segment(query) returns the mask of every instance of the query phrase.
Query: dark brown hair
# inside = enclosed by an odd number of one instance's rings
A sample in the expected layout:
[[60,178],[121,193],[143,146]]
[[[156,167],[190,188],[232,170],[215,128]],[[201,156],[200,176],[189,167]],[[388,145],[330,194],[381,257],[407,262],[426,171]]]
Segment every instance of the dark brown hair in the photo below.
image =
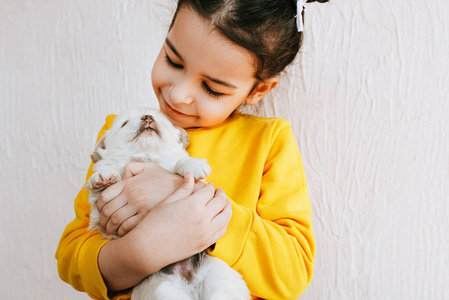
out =
[[[301,46],[302,34],[298,30],[296,24],[296,0],[179,0],[170,28],[173,24],[181,8],[188,7],[210,22],[220,33],[238,45],[248,50],[254,54],[257,60],[257,66],[255,77],[260,82],[279,74],[294,60]],[[327,2],[330,0],[309,0],[307,2]]]

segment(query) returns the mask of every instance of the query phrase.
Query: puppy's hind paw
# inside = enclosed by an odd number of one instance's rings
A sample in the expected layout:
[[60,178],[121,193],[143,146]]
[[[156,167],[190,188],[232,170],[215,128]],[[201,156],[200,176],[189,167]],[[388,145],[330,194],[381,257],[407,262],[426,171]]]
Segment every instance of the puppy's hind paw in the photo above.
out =
[[119,173],[114,170],[101,170],[103,171],[98,171],[91,176],[88,181],[86,187],[86,189],[93,191],[96,191],[105,189],[121,180],[121,177]]

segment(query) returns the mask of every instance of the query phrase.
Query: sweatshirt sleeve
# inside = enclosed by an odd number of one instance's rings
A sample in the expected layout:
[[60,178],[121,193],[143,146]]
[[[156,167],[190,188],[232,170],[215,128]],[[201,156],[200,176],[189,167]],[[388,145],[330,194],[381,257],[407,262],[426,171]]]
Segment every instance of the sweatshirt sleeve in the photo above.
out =
[[[98,255],[102,246],[110,240],[100,238],[102,236],[97,232],[88,230],[90,218],[90,205],[88,201],[89,192],[82,188],[75,200],[74,206],[76,215],[75,219],[67,225],[62,235],[55,255],[57,260],[57,265],[60,278],[71,285],[77,290],[86,292],[92,299],[109,299],[107,289],[98,266]],[[104,133],[112,124],[114,116],[108,116],[105,123],[98,136],[97,142]],[[91,163],[86,178],[86,182],[93,172]],[[126,299],[130,298],[122,295],[118,295],[113,299]]]
[[312,227],[312,214],[303,164],[300,155],[297,145],[289,124],[285,120],[273,133],[271,139],[271,146],[264,165],[259,196],[255,210],[237,204],[232,202],[233,214],[226,233],[218,242],[210,254],[224,260],[241,274],[245,280],[254,298],[275,299],[295,299],[300,296],[311,282],[313,271],[313,264],[315,253],[315,242]]

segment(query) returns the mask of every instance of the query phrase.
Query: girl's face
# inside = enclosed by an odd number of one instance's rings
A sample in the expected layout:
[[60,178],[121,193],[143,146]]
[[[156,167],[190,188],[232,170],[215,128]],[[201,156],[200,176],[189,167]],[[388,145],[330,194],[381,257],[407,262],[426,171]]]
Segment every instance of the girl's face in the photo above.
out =
[[255,104],[277,84],[277,78],[272,82],[259,84],[253,89],[256,84],[255,74],[255,60],[249,51],[233,43],[223,36],[195,12],[187,8],[181,8],[154,65],[152,72],[152,84],[161,109],[175,125],[185,128],[214,126],[222,122],[237,108],[244,102],[248,104]]

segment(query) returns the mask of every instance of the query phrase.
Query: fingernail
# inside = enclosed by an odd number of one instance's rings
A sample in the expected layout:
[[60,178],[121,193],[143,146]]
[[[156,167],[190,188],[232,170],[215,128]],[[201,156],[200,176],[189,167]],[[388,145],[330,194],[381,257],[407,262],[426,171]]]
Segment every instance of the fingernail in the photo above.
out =
[[184,183],[187,183],[189,180],[190,176],[190,172],[186,172],[184,178]]

